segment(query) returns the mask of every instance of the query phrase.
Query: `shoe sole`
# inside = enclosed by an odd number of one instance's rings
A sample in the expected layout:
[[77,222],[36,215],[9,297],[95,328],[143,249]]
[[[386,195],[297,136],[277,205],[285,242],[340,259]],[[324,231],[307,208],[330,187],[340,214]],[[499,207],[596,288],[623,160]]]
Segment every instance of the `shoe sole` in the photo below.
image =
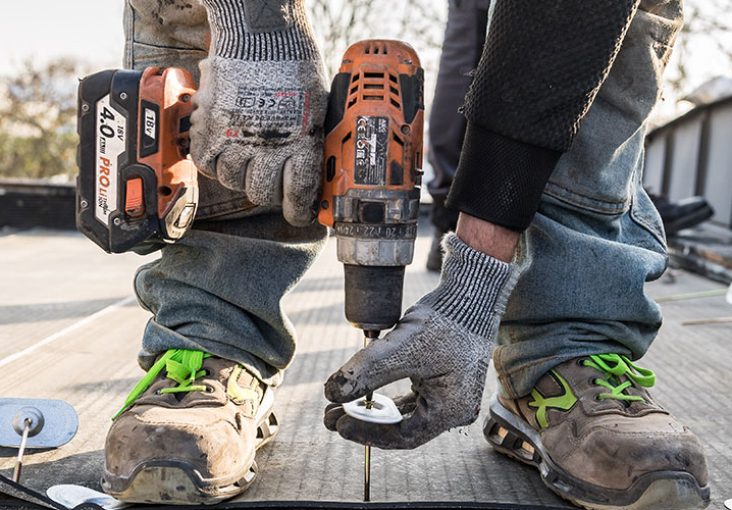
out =
[[513,413],[501,405],[494,396],[490,406],[490,414],[484,425],[483,432],[485,437],[495,450],[511,458],[538,469],[545,485],[557,495],[575,505],[591,510],[683,510],[704,508],[710,504],[710,490],[708,485],[701,487],[691,473],[674,471],[660,471],[640,476],[629,489],[623,490],[608,489],[593,485],[572,476],[554,463],[543,446],[539,434]]
[[[249,488],[257,478],[258,470],[255,459],[242,473],[227,478],[228,482],[224,483],[203,479],[198,471],[183,461],[155,461],[144,463],[129,477],[111,475],[105,468],[101,483],[104,492],[123,502],[130,503],[183,505],[200,504],[213,505],[236,496]],[[264,396],[256,417],[257,429],[257,442],[255,446],[255,452],[273,440],[279,430],[279,423],[273,410],[274,392],[268,388]]]

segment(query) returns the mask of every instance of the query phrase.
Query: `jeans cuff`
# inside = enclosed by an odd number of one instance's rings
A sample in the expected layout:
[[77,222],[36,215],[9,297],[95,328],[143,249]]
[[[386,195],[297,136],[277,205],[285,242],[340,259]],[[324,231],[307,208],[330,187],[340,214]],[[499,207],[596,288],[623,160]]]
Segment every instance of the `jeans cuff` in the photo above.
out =
[[282,372],[243,350],[217,342],[206,341],[202,339],[194,340],[184,336],[169,328],[157,323],[154,319],[150,319],[145,328],[141,350],[138,355],[138,363],[145,371],[150,368],[158,356],[170,349],[179,349],[200,350],[216,356],[236,362],[242,365],[262,382],[272,387],[278,386],[282,381]]

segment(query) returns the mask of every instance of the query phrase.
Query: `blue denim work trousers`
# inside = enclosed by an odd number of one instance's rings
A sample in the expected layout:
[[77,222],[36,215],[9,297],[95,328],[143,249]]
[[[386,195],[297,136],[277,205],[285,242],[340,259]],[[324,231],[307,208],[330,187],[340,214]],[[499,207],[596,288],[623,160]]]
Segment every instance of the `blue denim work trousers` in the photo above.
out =
[[[281,308],[281,298],[291,290],[314,261],[324,244],[327,233],[325,228],[316,224],[306,228],[295,228],[286,223],[279,209],[254,207],[242,193],[234,192],[199,174],[200,202],[193,228],[181,241],[162,249],[161,258],[138,269],[134,284],[140,304],[154,315],[145,328],[139,361],[143,368],[149,368],[157,355],[171,348],[196,349],[241,362],[268,384],[278,385],[283,371],[292,360],[295,349],[295,330]],[[124,21],[126,38],[125,67],[143,70],[146,66],[184,67],[198,80],[200,60],[206,57],[209,32],[205,10],[199,2],[182,1],[126,0]]]
[[660,96],[663,71],[669,59],[673,43],[682,23],[682,0],[643,0],[629,28],[616,61],[583,122],[571,148],[561,159],[544,192],[538,213],[524,236],[527,256],[526,267],[509,302],[499,333],[499,346],[494,350],[493,361],[503,390],[508,397],[517,398],[526,395],[541,376],[558,363],[583,355],[613,352],[624,354],[636,360],[645,354],[662,323],[660,308],[644,291],[645,282],[656,279],[665,271],[668,259],[662,222],[642,185],[646,120]]

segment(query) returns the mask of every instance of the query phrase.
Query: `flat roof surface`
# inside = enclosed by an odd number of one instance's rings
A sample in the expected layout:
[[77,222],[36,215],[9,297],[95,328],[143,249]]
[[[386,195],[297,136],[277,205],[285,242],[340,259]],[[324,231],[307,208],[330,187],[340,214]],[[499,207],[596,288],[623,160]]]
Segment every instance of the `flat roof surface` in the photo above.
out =
[[[26,458],[22,483],[41,491],[54,484],[73,483],[99,489],[104,439],[111,418],[142,373],[135,362],[143,327],[150,316],[134,302],[131,281],[135,268],[154,256],[107,255],[79,234],[43,231],[13,232],[0,232],[0,367],[2,374],[0,397],[54,398],[68,400],[81,416],[78,434],[69,444],[52,451],[31,452]],[[359,348],[363,336],[344,321],[342,269],[335,256],[334,239],[299,286],[285,298],[284,305],[299,333],[298,354],[276,395],[281,428],[279,437],[257,455],[261,477],[241,499],[248,501],[361,501],[363,449],[325,430],[320,421],[325,401],[321,387],[325,379]],[[653,396],[701,437],[705,446],[711,474],[713,509],[732,496],[732,331],[732,323],[682,325],[686,320],[732,316],[732,307],[720,296],[664,302],[665,323],[657,340],[641,364],[656,371],[659,380]],[[485,502],[560,507],[567,506],[544,487],[536,471],[493,452],[481,434],[485,409],[476,425],[446,433],[424,447],[405,452],[373,451],[372,492],[373,502]],[[423,270],[431,238],[422,234],[417,241],[415,263],[406,270],[405,305],[412,303],[438,283],[438,275]],[[673,280],[667,276],[647,286],[648,294],[657,297],[724,288],[720,285],[686,272],[676,272]],[[0,448],[0,473],[9,476],[14,462],[14,450]],[[489,374],[486,403],[494,389],[493,375]]]

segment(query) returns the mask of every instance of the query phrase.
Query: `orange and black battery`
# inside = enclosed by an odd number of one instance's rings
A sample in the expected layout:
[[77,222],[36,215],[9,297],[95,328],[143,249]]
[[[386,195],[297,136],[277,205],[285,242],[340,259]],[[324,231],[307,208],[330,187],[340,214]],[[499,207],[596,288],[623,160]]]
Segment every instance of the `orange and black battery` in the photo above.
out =
[[346,317],[352,323],[363,330],[382,330],[393,326],[400,318],[404,269],[412,260],[416,235],[420,194],[423,128],[423,73],[416,51],[404,42],[388,40],[366,40],[352,45],[345,53],[338,73],[333,80],[325,124],[324,184],[319,213],[319,222],[332,228],[337,238],[338,259],[344,263],[346,283]]
[[78,96],[78,132],[80,140],[77,156],[78,167],[76,220],[78,229],[106,251],[116,253],[131,251],[146,253],[158,248],[164,243],[178,240],[191,225],[195,213],[198,195],[196,168],[188,156],[191,98],[195,90],[193,79],[186,71],[173,68],[165,69],[150,67],[143,71],[129,70],[108,70],[88,76],[80,82]]

